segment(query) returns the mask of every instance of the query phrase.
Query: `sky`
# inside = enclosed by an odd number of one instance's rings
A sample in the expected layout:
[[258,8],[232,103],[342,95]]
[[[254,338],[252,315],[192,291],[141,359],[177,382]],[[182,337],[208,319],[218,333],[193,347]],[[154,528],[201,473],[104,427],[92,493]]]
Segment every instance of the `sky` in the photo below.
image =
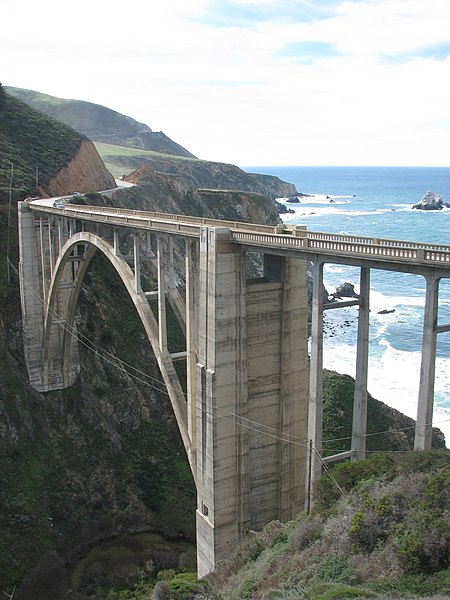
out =
[[153,131],[162,131],[199,158],[245,166],[305,165],[331,165],[450,166],[450,0],[197,0],[83,0],[63,5],[57,0],[2,0],[0,15],[0,80],[4,85],[30,89],[58,97],[83,100],[100,104],[147,124]]

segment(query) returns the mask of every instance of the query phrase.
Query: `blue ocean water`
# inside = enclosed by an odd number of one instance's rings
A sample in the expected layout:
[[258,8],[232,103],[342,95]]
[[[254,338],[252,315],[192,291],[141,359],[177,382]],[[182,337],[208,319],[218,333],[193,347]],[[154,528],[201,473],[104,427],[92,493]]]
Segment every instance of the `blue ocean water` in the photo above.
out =
[[[429,190],[439,194],[445,202],[450,202],[450,168],[402,167],[260,167],[243,167],[248,172],[270,174],[295,184],[299,192],[312,195],[307,198],[300,197],[300,204],[285,203],[295,214],[282,215],[284,222],[303,224],[310,230],[444,244],[450,244],[450,208],[439,211],[420,211],[410,209]],[[371,303],[369,357],[369,392],[376,398],[416,419],[419,381],[425,282],[421,276],[371,269]],[[325,312],[324,367],[355,376],[357,310],[353,307]],[[445,433],[447,446],[450,446],[450,332],[438,334],[433,423]],[[340,265],[327,264],[324,271],[324,283],[330,292],[345,281],[353,283],[357,292],[359,287],[359,269]],[[450,324],[450,279],[442,279],[439,288],[439,324]],[[386,309],[396,311],[380,316],[379,311]]]

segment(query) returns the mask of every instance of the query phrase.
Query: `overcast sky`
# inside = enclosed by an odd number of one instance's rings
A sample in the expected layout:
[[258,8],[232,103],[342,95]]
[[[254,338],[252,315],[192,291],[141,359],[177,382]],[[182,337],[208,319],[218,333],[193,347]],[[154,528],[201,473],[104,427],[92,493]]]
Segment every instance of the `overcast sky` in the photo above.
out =
[[35,90],[59,97],[84,100],[107,106],[161,131],[199,157],[241,165],[450,165],[450,0],[127,0],[78,0],[72,4],[53,0],[2,0],[0,11],[0,82],[7,85]]

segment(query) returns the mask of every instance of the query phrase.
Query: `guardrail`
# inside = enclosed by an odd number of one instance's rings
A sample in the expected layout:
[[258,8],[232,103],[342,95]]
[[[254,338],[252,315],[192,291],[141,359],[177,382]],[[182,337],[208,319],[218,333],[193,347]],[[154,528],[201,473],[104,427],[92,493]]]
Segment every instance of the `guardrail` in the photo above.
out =
[[37,211],[61,214],[68,217],[97,222],[104,222],[120,226],[129,226],[141,229],[151,229],[199,238],[201,226],[224,227],[230,229],[232,241],[242,244],[262,247],[298,249],[313,253],[318,251],[349,256],[372,257],[379,260],[397,260],[411,262],[419,261],[444,266],[450,265],[450,245],[440,245],[382,238],[308,231],[304,226],[277,225],[273,226],[181,215],[151,211],[134,210],[112,207],[83,206],[71,204],[62,209],[46,206],[31,202],[30,207]]
[[92,213],[98,215],[102,213],[111,215],[114,214],[128,217],[137,218],[142,217],[143,220],[154,219],[165,222],[174,222],[199,226],[208,226],[223,227],[240,230],[248,230],[269,233],[274,233],[278,231],[280,226],[274,226],[255,224],[236,221],[231,221],[191,216],[187,215],[181,215],[151,211],[133,210],[114,207],[80,206],[82,205],[69,204],[66,208],[72,213],[76,211],[86,213]]
[[298,249],[315,253],[319,250],[325,252],[356,256],[372,257],[376,259],[395,260],[404,260],[414,262],[421,261],[450,265],[450,246],[435,245],[384,239],[364,238],[312,232],[307,231],[298,236],[278,234],[260,234],[252,232],[240,232],[232,231],[232,238],[235,242],[248,245]]

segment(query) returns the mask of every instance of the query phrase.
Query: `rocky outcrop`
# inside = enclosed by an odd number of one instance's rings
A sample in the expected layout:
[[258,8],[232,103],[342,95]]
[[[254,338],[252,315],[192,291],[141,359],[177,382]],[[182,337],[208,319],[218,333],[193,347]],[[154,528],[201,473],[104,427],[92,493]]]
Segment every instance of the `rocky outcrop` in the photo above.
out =
[[277,177],[269,175],[248,173],[234,165],[194,159],[180,159],[159,155],[151,157],[145,156],[104,156],[105,163],[120,166],[124,174],[131,173],[126,177],[126,181],[134,181],[141,176],[141,169],[151,168],[152,170],[170,175],[179,175],[198,189],[236,190],[260,193],[271,199],[297,195],[296,185],[282,181]]
[[114,205],[119,205],[142,210],[149,210],[219,219],[276,225],[282,223],[275,203],[262,194],[236,190],[220,190],[198,189],[187,179],[179,175],[169,175],[155,171],[146,164],[126,179],[138,185],[115,192],[110,200],[101,198]]
[[345,282],[336,288],[336,292],[332,294],[333,299],[350,298],[359,298],[359,296],[354,289],[354,285],[348,282]]
[[106,168],[93,143],[88,140],[83,140],[77,153],[50,181],[46,187],[46,195],[63,195],[78,191],[82,193],[105,190],[115,188],[116,184],[114,178]]
[[450,203],[443,201],[439,194],[437,194],[431,191],[427,191],[426,193],[419,202],[412,206],[412,209],[425,210],[441,210],[444,208],[450,208]]

